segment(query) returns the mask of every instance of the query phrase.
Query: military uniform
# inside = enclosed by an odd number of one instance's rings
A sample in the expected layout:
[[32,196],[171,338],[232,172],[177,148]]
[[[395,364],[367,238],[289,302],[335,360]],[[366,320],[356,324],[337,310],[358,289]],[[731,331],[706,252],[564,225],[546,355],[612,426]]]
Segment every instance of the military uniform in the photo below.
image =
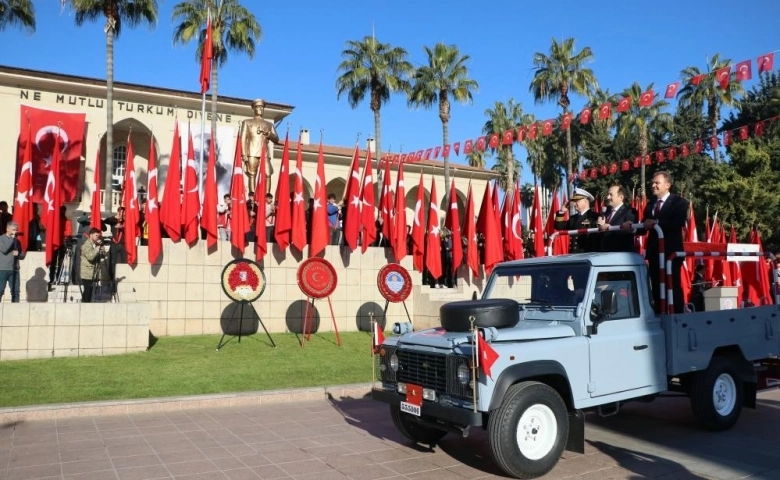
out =
[[[555,228],[558,230],[573,230],[589,228],[596,228],[599,215],[591,209],[571,215],[568,221],[565,220],[565,212],[557,212],[555,218]],[[601,241],[599,234],[589,234],[587,235],[578,235],[570,237],[570,253],[596,252],[601,251],[600,245]],[[582,199],[588,199],[591,203],[594,199],[587,191],[577,188],[572,196],[571,201],[576,201]]]

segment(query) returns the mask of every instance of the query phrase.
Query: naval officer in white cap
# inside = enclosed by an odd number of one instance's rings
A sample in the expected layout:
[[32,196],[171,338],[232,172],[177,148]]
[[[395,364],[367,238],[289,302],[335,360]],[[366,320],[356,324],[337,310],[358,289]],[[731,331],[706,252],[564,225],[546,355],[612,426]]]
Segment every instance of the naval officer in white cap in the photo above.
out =
[[[599,215],[591,209],[591,204],[595,198],[587,191],[581,188],[575,188],[572,196],[569,202],[574,203],[576,211],[566,222],[565,217],[566,210],[562,209],[557,212],[555,218],[555,228],[559,230],[573,230],[587,228],[597,228]],[[600,251],[600,239],[597,233],[584,235],[571,236],[570,245],[570,253],[596,252]]]

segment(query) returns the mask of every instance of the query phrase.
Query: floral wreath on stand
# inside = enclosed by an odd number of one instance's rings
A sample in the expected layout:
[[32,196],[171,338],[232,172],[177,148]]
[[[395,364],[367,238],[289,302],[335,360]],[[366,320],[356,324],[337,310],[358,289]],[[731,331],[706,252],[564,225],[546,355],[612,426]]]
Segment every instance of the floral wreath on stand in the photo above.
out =
[[237,302],[252,302],[261,296],[266,286],[266,281],[264,273],[256,263],[247,259],[236,259],[227,264],[223,270],[221,281],[223,290],[228,297]]

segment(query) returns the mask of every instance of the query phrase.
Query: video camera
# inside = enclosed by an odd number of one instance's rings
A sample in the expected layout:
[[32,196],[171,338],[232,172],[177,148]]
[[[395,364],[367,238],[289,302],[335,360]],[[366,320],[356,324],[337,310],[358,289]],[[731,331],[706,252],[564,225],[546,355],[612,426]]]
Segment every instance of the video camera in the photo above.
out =
[[72,247],[78,244],[80,236],[76,235],[77,236],[73,236],[65,237],[64,242],[64,246],[68,247]]

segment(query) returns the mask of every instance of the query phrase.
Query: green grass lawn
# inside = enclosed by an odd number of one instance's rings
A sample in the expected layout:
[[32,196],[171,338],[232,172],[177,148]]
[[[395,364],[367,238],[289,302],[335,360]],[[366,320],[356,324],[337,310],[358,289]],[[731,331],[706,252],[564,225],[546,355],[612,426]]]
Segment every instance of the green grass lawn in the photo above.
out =
[[303,349],[294,334],[272,334],[278,348],[273,348],[263,332],[242,339],[240,344],[234,336],[219,352],[215,349],[221,335],[212,335],[159,338],[147,352],[110,356],[98,356],[6,361],[0,362],[0,407],[22,406],[78,402],[269,390],[370,382],[372,378],[370,349],[371,337],[366,331],[341,333],[342,346],[338,348],[334,333],[314,334]]

